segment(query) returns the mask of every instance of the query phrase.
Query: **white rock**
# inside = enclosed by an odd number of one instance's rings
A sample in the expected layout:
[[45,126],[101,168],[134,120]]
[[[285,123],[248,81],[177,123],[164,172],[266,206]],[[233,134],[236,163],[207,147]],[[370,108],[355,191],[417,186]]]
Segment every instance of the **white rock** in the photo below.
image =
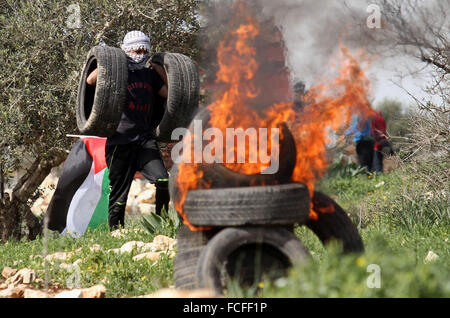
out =
[[95,285],[91,287],[82,289],[78,289],[68,290],[58,293],[54,298],[101,298],[105,296],[106,290],[107,290],[105,286],[101,284],[97,285]]
[[16,274],[18,270],[13,268],[8,267],[4,267],[2,271],[2,276],[6,279],[7,279],[12,276]]
[[45,257],[45,260],[51,263],[58,260],[62,261],[70,258],[73,257],[74,253],[72,252],[55,252],[57,253],[50,254]]
[[36,278],[35,272],[33,270],[26,268],[24,268],[20,270],[13,276],[8,278],[5,282],[8,285],[13,284],[11,285],[27,284],[31,284]]
[[386,182],[382,181],[375,185],[376,188],[378,188],[384,185],[385,183]]
[[148,215],[152,213],[155,209],[155,205],[154,204],[146,203],[141,203],[137,205],[138,209],[138,214],[144,215]]
[[145,253],[139,254],[133,257],[133,258],[134,261],[138,261],[144,259],[146,259],[152,261],[156,261],[160,259],[161,255],[164,252],[149,252]]
[[154,247],[153,243],[147,243],[141,247],[139,248],[140,252],[156,252],[155,248]]
[[425,258],[424,263],[429,263],[435,261],[440,257],[432,251],[430,250]]
[[217,297],[213,290],[206,289],[190,290],[186,290],[170,288],[164,288],[166,289],[161,289],[152,294],[141,296],[138,298],[210,298]]
[[105,286],[101,284],[97,285],[95,285],[89,288],[83,289],[82,292],[82,298],[103,298],[105,295],[107,290]]
[[171,238],[163,235],[157,235],[154,239],[152,243],[155,249],[155,251],[163,251],[174,250],[175,247],[177,242],[176,239]]
[[125,211],[126,214],[129,215],[134,215],[138,214],[137,207],[135,203],[134,199],[129,199],[126,206]]
[[129,193],[129,198],[135,199],[133,198],[135,198],[143,191],[144,183],[142,180],[138,179],[134,179],[131,185]]
[[120,252],[123,253],[130,253],[135,249],[139,250],[139,248],[140,248],[146,244],[147,243],[145,243],[141,241],[131,241],[122,245],[121,249],[120,247]]
[[82,261],[82,259],[77,259],[74,263],[70,264],[64,263],[64,262],[60,264],[59,263],[59,268],[65,270],[74,268],[75,266],[79,266]]
[[111,232],[111,236],[117,238],[122,238],[131,233],[135,233],[136,234],[141,233],[145,233],[145,230],[143,229],[137,228],[130,230],[132,229],[128,229],[124,228],[126,229],[118,229]]
[[9,298],[23,298],[24,294],[25,288],[20,286],[19,287],[9,286],[8,288],[1,291],[0,292],[0,297]]
[[80,289],[74,289],[72,290],[64,291],[57,294],[56,294],[54,298],[82,298],[83,294],[82,290]]
[[72,265],[70,264],[68,264],[64,262],[63,262],[59,264],[59,268],[65,270],[66,270],[72,267]]
[[47,294],[45,292],[38,290],[29,289],[25,289],[24,294],[24,298],[47,298]]
[[36,200],[31,208],[31,212],[35,215],[40,215],[43,211],[43,206],[44,198],[41,197]]
[[155,196],[156,190],[151,189],[147,189],[142,192],[136,197],[136,200],[138,204],[147,203],[154,203],[155,201]]
[[125,229],[118,229],[113,231],[109,234],[113,237],[117,238],[121,238],[126,234],[127,234],[128,231]]
[[102,250],[102,247],[98,244],[92,244],[94,245],[90,246],[90,248],[89,248],[91,252],[98,252]]

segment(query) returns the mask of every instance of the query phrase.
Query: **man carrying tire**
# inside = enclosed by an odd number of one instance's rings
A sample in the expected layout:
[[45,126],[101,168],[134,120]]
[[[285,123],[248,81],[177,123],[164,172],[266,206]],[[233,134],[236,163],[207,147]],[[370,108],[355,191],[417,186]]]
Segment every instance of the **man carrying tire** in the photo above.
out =
[[[107,139],[106,148],[106,159],[109,171],[110,186],[111,190],[109,199],[108,222],[111,230],[124,225],[125,210],[128,194],[135,174],[138,170],[152,183],[156,185],[156,202],[155,213],[160,214],[163,207],[167,210],[170,199],[168,189],[168,174],[163,162],[160,152],[152,134],[155,124],[154,118],[156,113],[161,111],[158,107],[163,107],[160,98],[167,99],[168,92],[167,85],[167,76],[163,66],[150,62],[150,68],[145,67],[149,57],[150,45],[150,39],[142,31],[131,31],[125,35],[121,48],[126,53],[128,65],[128,80],[126,102],[119,125],[113,136]],[[97,82],[97,68],[91,72],[86,81],[88,85],[95,86]]]

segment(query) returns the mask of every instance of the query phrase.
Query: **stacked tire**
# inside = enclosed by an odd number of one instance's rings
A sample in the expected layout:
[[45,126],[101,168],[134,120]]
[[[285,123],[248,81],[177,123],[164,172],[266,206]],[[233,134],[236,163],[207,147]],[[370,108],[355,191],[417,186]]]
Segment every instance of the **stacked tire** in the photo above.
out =
[[319,213],[318,220],[310,220],[309,215],[309,196],[305,186],[297,183],[284,184],[286,185],[204,190],[192,190],[187,195],[184,208],[190,223],[196,226],[208,226],[211,230],[199,231],[192,231],[185,225],[180,229],[177,237],[178,243],[178,252],[174,260],[174,278],[176,287],[183,289],[210,288],[218,294],[224,293],[230,280],[244,287],[254,287],[267,274],[266,278],[275,279],[285,275],[288,268],[309,259],[309,253],[299,239],[293,234],[293,224],[305,225],[315,233],[324,245],[334,241],[341,242],[344,253],[363,252],[364,248],[359,232],[345,211],[330,197],[320,192],[314,192],[313,203],[316,208],[333,206],[334,213]]
[[[183,211],[190,224],[195,227],[210,228],[210,230],[194,231],[183,225],[178,234],[178,252],[174,260],[174,278],[176,287],[183,289],[210,288],[218,294],[225,294],[230,282],[237,282],[240,287],[254,287],[265,278],[274,279],[286,275],[288,268],[309,258],[309,253],[293,232],[294,224],[307,225],[325,245],[334,240],[343,241],[344,252],[358,252],[363,250],[362,241],[356,228],[344,210],[334,201],[323,193],[315,192],[312,201],[317,210],[325,206],[333,205],[335,213],[326,213],[314,221],[309,218],[311,203],[309,191],[304,184],[292,182],[291,178],[295,165],[296,151],[294,139],[287,126],[281,126],[283,138],[280,142],[279,171],[274,174],[245,175],[229,169],[221,163],[208,164],[204,163],[197,165],[203,176],[194,189],[188,192],[184,200]],[[173,201],[177,202],[181,199],[177,184],[179,173],[178,163],[170,171],[169,187]],[[200,111],[194,119],[200,119],[205,123],[209,123],[209,110],[205,108]],[[188,129],[193,130],[192,124]]]
[[[117,129],[126,100],[128,76],[128,69],[126,55],[121,49],[107,46],[95,46],[88,52],[87,59],[83,68],[78,89],[76,116],[78,128],[81,134],[105,137],[110,137]],[[86,81],[89,75],[94,69],[98,69],[97,83],[95,87],[87,84]]]
[[[112,136],[118,127],[126,100],[128,80],[128,64],[125,53],[121,49],[107,46],[95,46],[88,52],[86,61],[82,70],[78,90],[76,113],[77,125],[81,134],[108,137]],[[163,66],[166,70],[168,81],[168,100],[158,99],[152,124],[155,140],[162,142],[172,142],[171,138],[172,132],[176,127],[187,127],[198,109],[199,93],[199,79],[196,67],[192,60],[183,54],[166,52],[155,54],[152,59]],[[95,87],[87,84],[86,80],[90,73],[97,68],[98,70],[97,83]]]

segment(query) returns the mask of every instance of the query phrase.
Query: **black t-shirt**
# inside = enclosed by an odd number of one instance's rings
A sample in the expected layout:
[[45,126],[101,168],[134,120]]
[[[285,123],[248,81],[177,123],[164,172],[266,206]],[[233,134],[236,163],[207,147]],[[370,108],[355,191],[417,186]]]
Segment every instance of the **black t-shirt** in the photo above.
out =
[[152,117],[156,111],[154,107],[162,107],[161,103],[157,103],[158,93],[164,84],[163,81],[155,70],[147,68],[128,72],[128,82],[126,102],[119,125],[114,135],[108,139],[107,144],[109,145],[126,144],[135,141],[144,139],[150,136],[152,125]]

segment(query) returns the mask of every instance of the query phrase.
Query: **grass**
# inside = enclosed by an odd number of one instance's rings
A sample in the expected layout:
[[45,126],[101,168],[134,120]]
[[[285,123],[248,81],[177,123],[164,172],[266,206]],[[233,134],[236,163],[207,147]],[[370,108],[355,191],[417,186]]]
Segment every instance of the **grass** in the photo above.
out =
[[[407,167],[389,174],[373,175],[345,173],[326,178],[316,188],[334,197],[337,201],[350,215],[353,221],[358,227],[365,245],[365,254],[342,255],[340,245],[323,246],[318,238],[306,227],[296,227],[295,232],[311,253],[311,261],[292,269],[287,278],[282,278],[274,282],[266,281],[258,283],[264,288],[253,287],[246,290],[232,289],[232,297],[266,297],[450,297],[450,208],[448,191],[429,191],[425,184],[417,180]],[[429,251],[439,256],[434,261],[426,262]],[[377,269],[379,269],[379,288],[374,287]]]
[[[337,202],[348,212],[359,229],[365,245],[366,253],[359,255],[342,255],[338,244],[325,248],[314,234],[305,227],[296,227],[295,233],[310,251],[311,261],[292,269],[288,277],[273,282],[265,281],[245,291],[235,286],[231,289],[230,297],[450,297],[450,218],[448,188],[443,191],[430,191],[406,169],[399,169],[392,173],[383,175],[343,174],[326,178],[318,185],[318,189],[336,198]],[[106,229],[98,229],[87,233],[79,239],[54,234],[48,244],[49,253],[60,251],[74,251],[81,248],[81,252],[65,262],[72,263],[79,258],[83,260],[80,265],[80,288],[102,283],[107,287],[107,297],[131,297],[150,293],[158,289],[173,286],[173,260],[164,256],[157,262],[131,260],[136,251],[129,254],[116,254],[107,252],[108,249],[117,248],[132,240],[151,242],[154,235],[144,230],[145,222],[139,219],[128,219],[126,228],[139,231],[131,231],[122,238],[113,238]],[[9,242],[0,246],[0,268],[7,266],[18,268],[28,267],[34,269],[40,278],[44,278],[44,263],[42,257],[44,245],[42,237],[34,241]],[[65,287],[73,280],[73,272],[59,268],[59,262],[49,266],[50,283],[58,283]],[[430,251],[439,256],[436,260],[429,262],[424,261]],[[163,226],[164,233],[174,237],[174,228]],[[98,252],[90,252],[89,247],[97,243],[103,248]],[[378,281],[381,288],[369,288],[374,286]],[[379,276],[372,271],[380,269]]]
[[[154,238],[144,228],[138,220],[127,220],[126,229],[132,229],[122,238],[113,238],[105,227],[89,231],[80,238],[74,238],[53,233],[48,243],[48,254],[61,251],[70,252],[81,248],[81,251],[69,259],[62,261],[68,264],[74,263],[77,259],[82,259],[80,266],[79,287],[83,288],[102,283],[107,287],[106,297],[130,297],[147,294],[162,288],[173,285],[172,271],[173,261],[165,255],[156,263],[147,260],[135,261],[131,258],[137,254],[136,250],[128,254],[117,254],[107,251],[108,249],[119,248],[128,241],[138,241],[151,242]],[[45,265],[43,260],[44,239],[40,237],[33,241],[10,241],[0,247],[0,268],[7,266],[15,268],[30,268],[35,270],[39,278],[45,278]],[[74,270],[61,269],[59,265],[63,262],[58,261],[53,264],[48,264],[50,284],[59,284],[64,287],[74,283]],[[97,252],[93,252],[88,248],[95,244],[101,245],[102,249]]]
[[[304,227],[297,227],[296,234],[310,251],[312,257],[312,261],[291,270],[289,277],[273,282],[265,282],[264,289],[258,291],[257,295],[265,297],[450,297],[450,209],[448,192],[438,192],[428,191],[425,185],[416,180],[407,167],[389,174],[377,175],[342,176],[335,178],[327,178],[319,185],[319,189],[337,198],[338,203],[350,212],[354,223],[358,225],[365,247],[365,253],[360,255],[342,255],[337,245],[324,248],[311,231]],[[380,288],[373,288],[374,269],[369,264],[374,264],[379,270]],[[426,258],[430,250],[439,257],[435,260],[427,263]]]

